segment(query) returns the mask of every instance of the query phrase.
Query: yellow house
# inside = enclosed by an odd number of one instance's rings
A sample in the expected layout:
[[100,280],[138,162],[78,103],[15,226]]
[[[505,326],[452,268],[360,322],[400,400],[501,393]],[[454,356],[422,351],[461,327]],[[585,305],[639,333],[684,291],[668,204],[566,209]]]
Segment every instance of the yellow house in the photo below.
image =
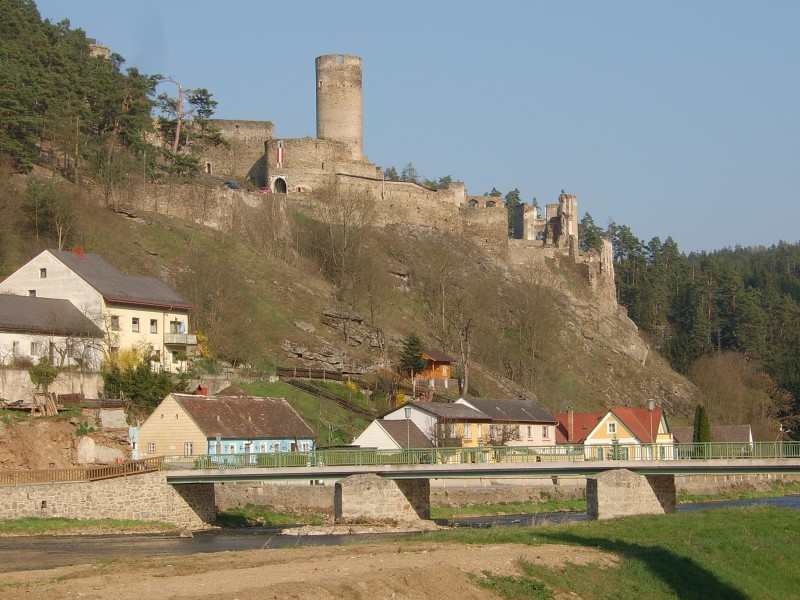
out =
[[315,450],[314,432],[284,398],[236,397],[210,397],[198,395],[169,394],[149,417],[138,427],[137,458],[148,458],[156,456],[169,456],[258,454]]
[[579,444],[584,446],[584,451],[587,459],[599,459],[616,458],[622,460],[636,460],[644,458],[660,458],[667,459],[673,457],[674,440],[665,417],[661,408],[653,405],[652,409],[644,407],[639,408],[613,407],[606,412],[578,413],[570,412],[558,415],[558,444]]
[[[455,403],[467,406],[480,412],[488,419],[488,423],[475,423],[475,434],[478,438],[464,438],[476,441],[476,445],[499,446],[554,446],[556,441],[556,428],[558,420],[538,406],[535,402],[528,400],[494,399],[478,398],[461,398]],[[470,429],[466,433],[473,433]]]

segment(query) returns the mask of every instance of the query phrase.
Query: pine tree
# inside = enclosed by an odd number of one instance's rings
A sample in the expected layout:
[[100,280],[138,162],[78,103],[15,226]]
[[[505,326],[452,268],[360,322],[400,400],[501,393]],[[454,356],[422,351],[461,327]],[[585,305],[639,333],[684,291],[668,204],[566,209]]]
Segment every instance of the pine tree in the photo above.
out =
[[402,350],[400,354],[400,367],[404,372],[417,373],[425,369],[426,361],[423,356],[424,348],[422,341],[415,333],[411,333],[404,341]]
[[707,443],[712,441],[712,436],[708,413],[703,405],[698,404],[695,413],[694,425],[693,442],[696,443]]

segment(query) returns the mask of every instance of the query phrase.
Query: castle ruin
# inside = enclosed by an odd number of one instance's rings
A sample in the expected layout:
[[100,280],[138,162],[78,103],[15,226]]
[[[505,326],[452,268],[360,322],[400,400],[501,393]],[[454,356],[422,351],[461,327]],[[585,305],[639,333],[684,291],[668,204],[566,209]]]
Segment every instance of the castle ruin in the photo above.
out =
[[298,203],[323,210],[314,194],[324,189],[335,188],[369,194],[378,206],[376,225],[404,224],[429,227],[469,237],[496,257],[511,265],[539,265],[545,257],[586,265],[588,279],[598,295],[614,297],[613,268],[609,247],[600,252],[581,253],[579,247],[577,197],[561,192],[557,203],[546,205],[541,216],[538,207],[523,204],[515,208],[510,237],[508,212],[502,198],[469,195],[463,182],[453,182],[447,189],[432,189],[414,182],[385,180],[382,167],[371,163],[363,152],[362,81],[362,61],[360,57],[345,55],[324,55],[316,58],[316,138],[279,139],[275,137],[273,122],[214,120],[231,147],[210,148],[204,158],[205,173],[247,179],[260,188]]

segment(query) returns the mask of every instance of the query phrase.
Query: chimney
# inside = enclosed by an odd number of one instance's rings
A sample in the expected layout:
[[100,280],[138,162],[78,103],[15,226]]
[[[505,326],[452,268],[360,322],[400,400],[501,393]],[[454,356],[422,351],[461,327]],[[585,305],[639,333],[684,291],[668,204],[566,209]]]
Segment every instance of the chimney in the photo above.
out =
[[574,412],[570,406],[568,409],[568,434],[567,443],[573,443],[574,433]]
[[85,260],[85,256],[84,249],[81,247],[76,247],[71,249],[71,251],[82,260]]
[[195,395],[207,396],[208,394],[208,387],[204,385],[202,384],[203,383],[199,384],[195,391]]

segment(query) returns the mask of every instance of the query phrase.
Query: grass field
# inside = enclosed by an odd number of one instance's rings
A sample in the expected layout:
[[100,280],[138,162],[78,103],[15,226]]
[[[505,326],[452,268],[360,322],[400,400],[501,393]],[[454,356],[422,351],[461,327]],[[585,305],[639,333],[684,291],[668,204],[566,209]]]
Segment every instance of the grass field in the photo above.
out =
[[595,548],[612,554],[618,558],[618,565],[610,568],[570,565],[556,572],[530,562],[520,566],[525,573],[518,577],[498,577],[486,572],[481,579],[481,584],[495,590],[505,598],[549,598],[577,596],[583,599],[687,599],[708,600],[781,599],[800,598],[800,513],[794,509],[760,508],[725,509],[658,516],[645,516],[532,528],[494,528],[487,530],[454,530],[425,534],[421,539],[429,541],[455,541],[467,544],[517,543],[537,545],[544,544],[563,544]]

